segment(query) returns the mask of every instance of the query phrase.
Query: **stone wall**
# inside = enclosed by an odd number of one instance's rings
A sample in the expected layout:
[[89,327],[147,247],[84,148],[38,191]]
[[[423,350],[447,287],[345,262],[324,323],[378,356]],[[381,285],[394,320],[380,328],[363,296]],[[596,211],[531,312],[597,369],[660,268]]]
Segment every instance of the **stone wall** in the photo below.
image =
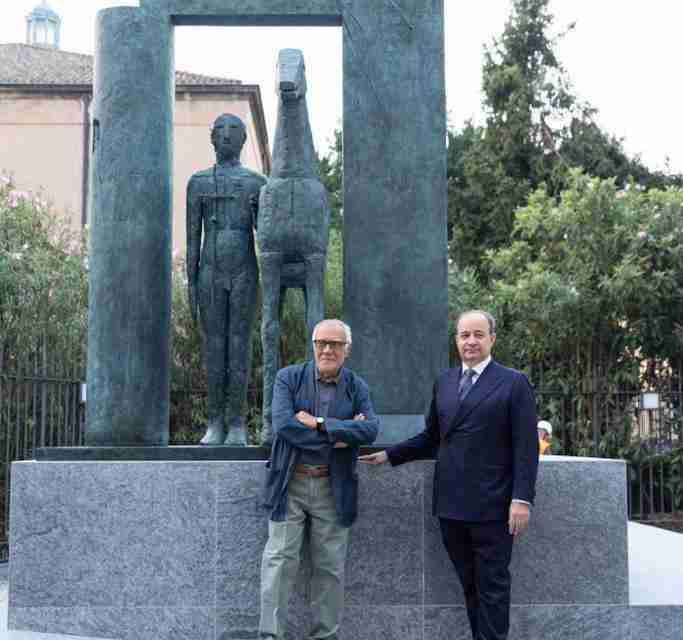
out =
[[[10,597],[9,628],[131,639],[255,639],[258,620],[259,562],[267,532],[267,518],[259,503],[264,461],[158,462],[20,462],[13,465]],[[683,621],[683,608],[628,607],[625,464],[613,461],[552,457],[542,460],[531,528],[514,548],[512,638],[629,638],[632,629],[641,629],[633,638],[668,640]],[[380,638],[413,640],[469,637],[460,588],[442,546],[431,510],[431,462],[425,461],[394,468],[361,468],[360,517],[353,530],[347,569],[346,607],[342,638],[360,640]],[[292,639],[302,638],[307,630],[306,564],[293,602],[290,626]]]

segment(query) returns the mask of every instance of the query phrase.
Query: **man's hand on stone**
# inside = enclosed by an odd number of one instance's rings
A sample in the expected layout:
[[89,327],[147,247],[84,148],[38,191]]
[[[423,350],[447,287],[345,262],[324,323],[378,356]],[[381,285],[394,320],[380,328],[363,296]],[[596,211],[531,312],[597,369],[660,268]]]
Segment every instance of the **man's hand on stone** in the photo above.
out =
[[302,410],[296,413],[295,418],[307,427],[314,430],[317,428],[316,418],[307,412]]
[[388,461],[388,457],[386,451],[381,451],[376,453],[359,456],[358,460],[364,463],[374,465],[378,465],[386,463]]
[[530,517],[530,506],[525,503],[513,501],[510,506],[509,515],[509,531],[511,535],[515,536],[523,532],[527,528]]

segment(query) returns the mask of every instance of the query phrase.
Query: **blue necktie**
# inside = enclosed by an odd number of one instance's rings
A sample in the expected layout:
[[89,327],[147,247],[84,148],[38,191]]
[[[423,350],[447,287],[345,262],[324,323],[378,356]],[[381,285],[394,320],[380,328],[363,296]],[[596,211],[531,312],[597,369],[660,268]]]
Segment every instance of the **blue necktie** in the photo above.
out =
[[464,399],[471,389],[473,385],[473,378],[475,374],[475,370],[470,368],[465,370],[462,375],[460,383],[459,392],[459,399],[462,400]]

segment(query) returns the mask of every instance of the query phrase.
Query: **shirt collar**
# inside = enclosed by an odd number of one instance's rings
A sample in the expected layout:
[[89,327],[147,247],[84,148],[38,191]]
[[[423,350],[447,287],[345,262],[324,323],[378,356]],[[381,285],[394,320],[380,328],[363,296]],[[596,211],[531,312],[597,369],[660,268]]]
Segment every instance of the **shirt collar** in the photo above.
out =
[[321,382],[325,384],[338,384],[340,378],[341,372],[341,367],[334,378],[323,379],[317,367],[315,368],[316,376],[316,381]]
[[[489,355],[486,359],[481,362],[473,367],[471,367],[474,371],[475,377],[479,377],[491,361],[492,357]],[[463,372],[470,368],[463,363],[462,366],[462,372]]]

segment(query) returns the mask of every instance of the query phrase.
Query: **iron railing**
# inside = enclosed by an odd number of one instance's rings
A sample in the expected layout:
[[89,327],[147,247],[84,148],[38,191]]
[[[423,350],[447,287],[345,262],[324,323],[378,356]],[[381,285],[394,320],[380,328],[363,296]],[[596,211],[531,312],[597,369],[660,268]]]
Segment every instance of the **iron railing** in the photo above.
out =
[[[571,393],[537,388],[538,416],[553,424],[553,454],[625,458],[629,461],[629,514],[631,518],[652,521],[683,518],[683,390],[667,388],[645,401],[641,392],[633,391]],[[44,349],[38,349],[23,360],[0,361],[0,561],[6,552],[9,520],[10,465],[12,461],[31,459],[37,447],[83,445],[85,405],[81,401],[84,376],[83,358],[49,353]],[[206,389],[188,384],[173,387],[171,393],[171,442],[175,444],[196,443],[203,431],[206,408]],[[248,420],[256,437],[258,433],[261,393],[257,380],[253,377],[248,392]]]
[[667,389],[660,391],[639,392],[635,391],[594,392],[572,394],[537,389],[538,416],[553,424],[553,454],[615,458],[622,458],[628,460],[628,483],[629,517],[635,520],[659,521],[683,518],[683,391]]
[[76,364],[67,365],[73,359],[53,356],[45,349],[39,348],[22,360],[12,359],[9,364],[0,362],[0,560],[6,557],[9,520],[10,471],[12,461],[32,459],[36,448],[58,446],[79,446],[83,444],[84,406],[81,401],[83,373],[82,367]]

